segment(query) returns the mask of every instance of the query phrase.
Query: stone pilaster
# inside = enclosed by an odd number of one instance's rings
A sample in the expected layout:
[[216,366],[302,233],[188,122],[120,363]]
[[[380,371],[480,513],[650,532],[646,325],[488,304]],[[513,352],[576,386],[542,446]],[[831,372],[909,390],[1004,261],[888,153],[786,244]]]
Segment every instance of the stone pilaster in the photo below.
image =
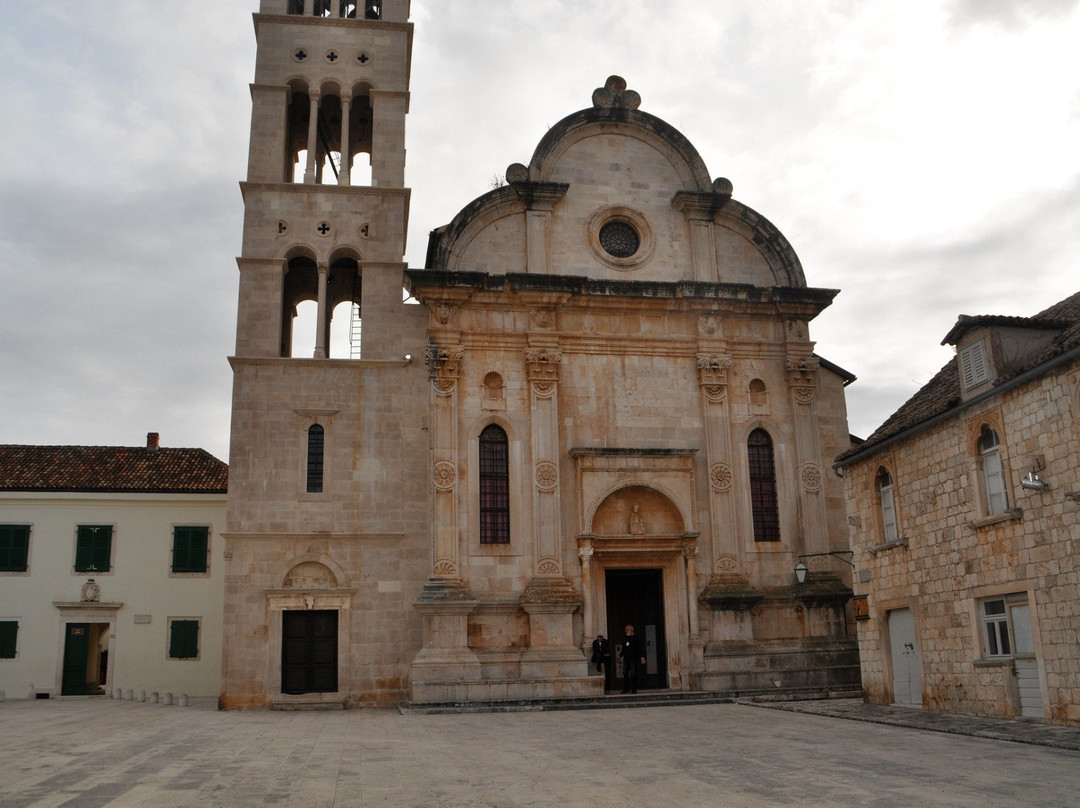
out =
[[796,450],[795,456],[802,535],[802,545],[806,552],[822,552],[829,549],[826,522],[821,460],[820,440],[816,414],[816,397],[818,362],[811,357],[788,360],[786,374],[790,397]]

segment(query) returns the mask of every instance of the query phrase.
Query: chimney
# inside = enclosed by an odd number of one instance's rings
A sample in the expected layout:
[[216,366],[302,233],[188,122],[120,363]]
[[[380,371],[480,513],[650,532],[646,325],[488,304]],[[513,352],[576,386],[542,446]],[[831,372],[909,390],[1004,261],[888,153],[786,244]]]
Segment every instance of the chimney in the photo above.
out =
[[148,450],[155,451],[159,450],[159,433],[155,432],[147,432],[146,447]]

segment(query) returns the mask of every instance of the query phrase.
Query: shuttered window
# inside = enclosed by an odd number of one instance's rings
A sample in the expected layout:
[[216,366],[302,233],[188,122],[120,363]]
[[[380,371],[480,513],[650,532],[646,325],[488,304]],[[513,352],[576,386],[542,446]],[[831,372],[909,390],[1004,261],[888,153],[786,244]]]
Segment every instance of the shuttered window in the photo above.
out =
[[18,621],[0,621],[0,659],[11,659],[16,657],[18,625]]
[[969,390],[989,380],[989,365],[983,340],[979,340],[963,349],[960,353],[961,376],[964,390]]
[[199,621],[195,619],[172,619],[170,622],[169,657],[175,659],[186,659],[197,658],[199,654],[198,642],[199,634]]
[[174,526],[173,531],[173,543],[172,572],[177,573],[205,573],[207,569],[207,554],[209,534],[209,528],[205,526]]
[[0,526],[0,572],[27,572],[30,525],[4,524]]
[[77,540],[75,564],[75,572],[108,572],[111,567],[111,545],[113,530],[112,525],[79,525],[77,529]]

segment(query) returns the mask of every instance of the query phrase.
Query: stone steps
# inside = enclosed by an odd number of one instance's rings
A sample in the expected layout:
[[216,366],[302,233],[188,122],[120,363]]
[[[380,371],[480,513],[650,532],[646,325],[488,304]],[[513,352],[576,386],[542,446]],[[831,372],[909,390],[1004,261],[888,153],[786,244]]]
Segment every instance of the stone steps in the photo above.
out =
[[664,690],[643,690],[634,695],[612,694],[594,698],[444,703],[440,704],[419,704],[401,703],[398,710],[403,714],[446,714],[555,711],[652,707],[763,701],[800,701],[817,699],[862,698],[862,691],[860,687],[841,688],[794,688],[781,691],[772,690],[716,692],[705,691],[687,692]]

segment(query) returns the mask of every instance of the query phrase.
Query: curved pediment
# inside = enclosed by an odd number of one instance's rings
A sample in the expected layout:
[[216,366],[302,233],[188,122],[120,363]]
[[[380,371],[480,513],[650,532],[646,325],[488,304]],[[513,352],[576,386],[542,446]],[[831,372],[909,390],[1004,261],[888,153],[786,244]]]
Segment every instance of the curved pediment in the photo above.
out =
[[463,209],[448,226],[434,230],[426,264],[429,269],[496,274],[541,274],[617,281],[730,283],[764,287],[806,287],[802,268],[790,244],[770,222],[755,211],[731,199],[733,185],[726,179],[712,179],[698,151],[681,132],[657,117],[636,108],[641,99],[615,75],[593,94],[594,107],[573,113],[554,125],[539,142],[528,165],[514,164],[507,169],[507,185],[479,197]]

